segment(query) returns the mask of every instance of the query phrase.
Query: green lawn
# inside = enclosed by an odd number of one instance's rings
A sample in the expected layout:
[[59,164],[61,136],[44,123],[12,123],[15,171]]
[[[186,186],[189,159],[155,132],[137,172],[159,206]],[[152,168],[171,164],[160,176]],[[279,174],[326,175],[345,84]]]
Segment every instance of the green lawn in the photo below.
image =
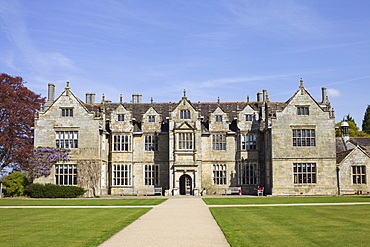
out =
[[282,204],[303,203],[330,203],[353,202],[370,202],[370,196],[329,196],[325,197],[321,196],[319,197],[233,197],[211,198],[204,198],[205,203],[209,205],[232,205],[255,204]]
[[232,247],[241,246],[368,246],[370,233],[370,205],[348,205],[346,206],[305,206],[283,207],[247,207],[209,208],[225,235]]
[[132,222],[151,209],[149,208],[130,208],[118,209],[114,208],[100,209],[82,209],[78,208],[76,209],[0,209],[0,245],[4,247],[8,246],[27,247],[35,246],[39,247],[46,246],[66,246],[70,247],[77,246],[96,246]]
[[0,206],[140,206],[157,205],[165,201],[167,199],[155,198],[153,199],[0,199]]

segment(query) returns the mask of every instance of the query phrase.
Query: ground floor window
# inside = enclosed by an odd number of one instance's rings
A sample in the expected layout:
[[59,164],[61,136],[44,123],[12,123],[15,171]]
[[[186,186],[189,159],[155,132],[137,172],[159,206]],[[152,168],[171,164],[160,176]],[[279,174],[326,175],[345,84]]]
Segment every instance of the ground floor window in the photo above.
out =
[[352,170],[353,184],[366,184],[366,167],[364,166],[352,166]]
[[314,163],[294,163],[293,166],[293,172],[294,180],[294,184],[312,184],[316,183],[316,171],[317,173],[316,164]]
[[55,165],[55,184],[60,185],[77,185],[77,165]]
[[238,165],[238,184],[243,185],[257,185],[258,183],[258,165],[255,163],[242,163]]
[[214,164],[213,167],[213,184],[216,185],[226,185],[227,175],[227,168],[225,164]]
[[132,166],[131,164],[127,164],[123,165],[121,164],[119,165],[113,165],[112,170],[112,185],[115,186],[130,186],[132,182]]
[[144,173],[145,185],[152,185],[156,186],[159,185],[159,166],[157,165],[145,165],[144,168]]

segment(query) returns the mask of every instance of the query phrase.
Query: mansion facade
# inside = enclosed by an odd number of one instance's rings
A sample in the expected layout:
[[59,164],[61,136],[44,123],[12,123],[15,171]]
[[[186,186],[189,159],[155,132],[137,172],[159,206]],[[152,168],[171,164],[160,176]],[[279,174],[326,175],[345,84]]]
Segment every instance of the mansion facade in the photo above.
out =
[[[323,87],[321,101],[316,101],[305,88],[301,79],[299,88],[287,102],[270,102],[267,91],[258,93],[256,101],[232,102],[194,103],[189,100],[185,91],[178,103],[142,103],[141,95],[134,95],[130,103],[119,102],[115,103],[105,100],[104,94],[100,103],[95,103],[95,94],[87,93],[85,103],[75,96],[71,90],[68,82],[63,92],[54,100],[55,86],[49,83],[48,101],[35,118],[35,128],[34,143],[35,147],[48,147],[67,148],[71,150],[70,161],[55,165],[52,169],[50,176],[38,178],[35,182],[82,186],[86,188],[91,195],[121,195],[124,190],[132,189],[142,195],[150,188],[160,188],[172,195],[224,194],[229,187],[241,187],[244,194],[256,194],[257,185],[263,187],[265,194],[276,195],[338,195],[335,126],[334,114]],[[89,180],[86,176],[95,177]]]

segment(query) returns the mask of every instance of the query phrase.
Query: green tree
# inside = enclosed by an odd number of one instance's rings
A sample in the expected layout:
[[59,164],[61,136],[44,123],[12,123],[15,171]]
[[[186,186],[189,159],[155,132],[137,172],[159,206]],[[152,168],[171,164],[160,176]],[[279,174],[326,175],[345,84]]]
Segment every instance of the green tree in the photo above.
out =
[[365,133],[370,135],[370,106],[369,104],[365,112],[363,121],[362,126],[362,131],[365,132]]
[[370,137],[370,135],[364,132],[365,131],[360,131],[359,128],[350,116],[349,113],[344,119],[348,119],[338,122],[336,125],[336,136],[338,137],[342,136],[341,127],[342,122],[347,122],[349,126],[349,136],[352,137]]
[[23,196],[25,191],[25,187],[27,184],[27,179],[25,174],[18,172],[14,172],[5,177],[3,183],[6,188],[5,191],[5,195],[14,197],[15,196]]

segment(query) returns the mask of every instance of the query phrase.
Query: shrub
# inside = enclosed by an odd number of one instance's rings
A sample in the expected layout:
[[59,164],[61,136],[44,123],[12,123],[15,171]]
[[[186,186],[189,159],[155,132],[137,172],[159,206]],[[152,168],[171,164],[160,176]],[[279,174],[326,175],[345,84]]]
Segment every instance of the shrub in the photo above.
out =
[[18,172],[14,172],[5,177],[3,184],[6,187],[5,192],[5,196],[15,197],[16,196],[24,196],[25,192],[25,187],[27,184],[27,179],[25,174]]
[[30,186],[30,196],[33,198],[75,198],[81,196],[86,192],[83,188],[75,186],[64,186],[52,184],[39,184],[35,183]]

